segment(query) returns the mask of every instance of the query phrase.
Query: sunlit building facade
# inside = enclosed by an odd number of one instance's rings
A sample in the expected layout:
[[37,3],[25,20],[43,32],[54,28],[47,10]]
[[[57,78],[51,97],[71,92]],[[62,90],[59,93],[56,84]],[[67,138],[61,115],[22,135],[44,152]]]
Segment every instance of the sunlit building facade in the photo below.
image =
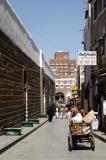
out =
[[63,99],[64,101],[68,101],[72,96],[72,90],[71,92],[72,86],[76,85],[76,60],[74,60],[70,59],[70,53],[65,51],[59,51],[54,54],[54,59],[50,60],[49,64],[50,64],[51,69],[52,69],[56,76],[55,82],[56,94],[56,100]]

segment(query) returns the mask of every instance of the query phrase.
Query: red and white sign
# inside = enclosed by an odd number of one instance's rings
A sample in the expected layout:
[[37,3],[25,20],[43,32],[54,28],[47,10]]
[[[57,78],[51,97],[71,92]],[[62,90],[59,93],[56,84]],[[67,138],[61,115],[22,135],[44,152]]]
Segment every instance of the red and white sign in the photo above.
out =
[[97,65],[97,52],[95,51],[80,51],[82,52],[78,52],[78,65]]

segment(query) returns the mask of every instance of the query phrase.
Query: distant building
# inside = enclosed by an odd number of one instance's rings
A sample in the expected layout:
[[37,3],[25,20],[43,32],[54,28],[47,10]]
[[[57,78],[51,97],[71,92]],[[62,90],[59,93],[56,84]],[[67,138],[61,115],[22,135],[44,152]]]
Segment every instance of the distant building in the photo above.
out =
[[52,69],[56,76],[55,82],[56,96],[55,95],[56,100],[63,100],[67,102],[72,96],[72,86],[75,86],[76,84],[76,60],[71,60],[69,54],[71,53],[64,51],[59,51],[54,54],[54,59],[50,60],[49,64],[50,64],[51,69]]
[[71,60],[69,56],[69,52],[61,51],[59,51],[55,53],[55,55],[54,59],[50,60],[50,61],[49,63],[51,68],[54,72],[56,76],[56,77],[60,78],[64,78],[62,77],[66,78],[71,76],[72,77],[74,76],[75,72],[76,64],[76,60]]

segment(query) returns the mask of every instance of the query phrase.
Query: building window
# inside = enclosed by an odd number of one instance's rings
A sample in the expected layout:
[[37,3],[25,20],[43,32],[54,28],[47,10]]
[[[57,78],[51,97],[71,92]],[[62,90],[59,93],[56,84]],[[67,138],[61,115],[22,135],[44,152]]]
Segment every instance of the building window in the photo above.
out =
[[97,1],[94,3],[94,20],[97,18],[98,14]]
[[68,59],[67,55],[64,55],[64,59]]
[[64,66],[60,66],[61,70],[63,67]]
[[106,0],[103,0],[103,8],[105,8],[106,6]]
[[56,88],[58,88],[58,85],[56,85]]
[[63,85],[59,86],[62,88],[63,88]]
[[70,85],[67,85],[67,88],[70,88]]
[[67,81],[65,79],[64,84],[67,84]]
[[63,84],[63,83],[62,79],[60,83]]
[[68,85],[70,82],[71,81],[67,81]]

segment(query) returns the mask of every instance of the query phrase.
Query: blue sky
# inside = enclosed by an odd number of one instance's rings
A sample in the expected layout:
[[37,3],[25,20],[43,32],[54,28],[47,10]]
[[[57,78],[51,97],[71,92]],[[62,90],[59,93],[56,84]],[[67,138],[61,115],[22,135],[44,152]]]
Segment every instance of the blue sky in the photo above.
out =
[[49,61],[49,60],[54,58],[54,53],[57,51],[69,51],[70,53],[70,58],[75,59],[77,58],[77,53],[78,51],[83,49],[83,45],[81,43],[83,40],[83,34],[82,30],[84,27],[84,12],[85,4],[86,0],[9,0],[9,1],[11,5],[14,9],[17,15],[26,29],[31,35],[36,44],[43,52],[46,60]]

